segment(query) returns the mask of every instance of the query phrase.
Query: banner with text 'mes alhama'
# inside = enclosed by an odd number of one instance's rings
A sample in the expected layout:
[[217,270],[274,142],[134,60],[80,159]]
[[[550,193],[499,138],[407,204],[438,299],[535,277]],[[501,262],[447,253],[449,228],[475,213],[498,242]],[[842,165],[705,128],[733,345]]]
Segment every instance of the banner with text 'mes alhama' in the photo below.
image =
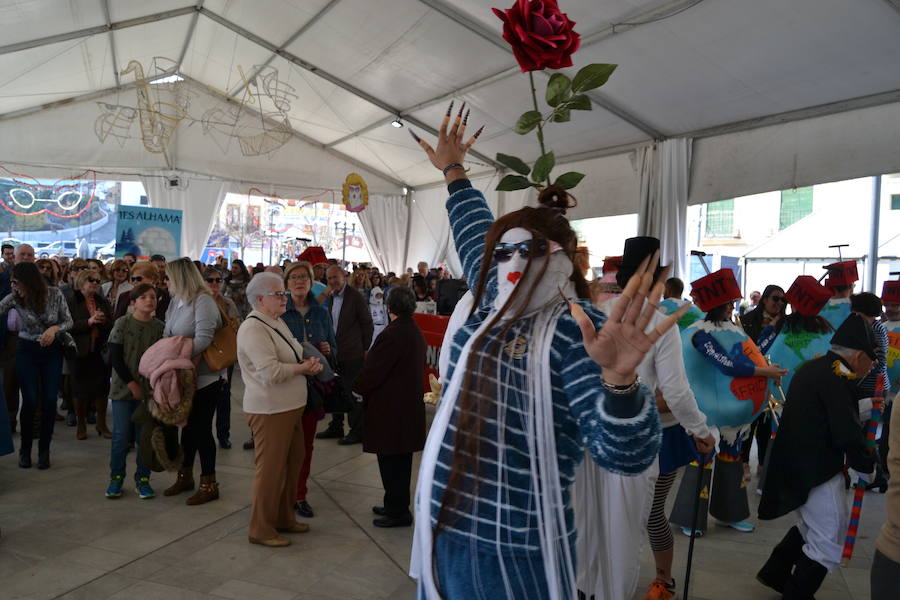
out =
[[123,257],[127,252],[137,256],[139,260],[145,260],[155,254],[163,255],[168,260],[172,260],[182,255],[180,246],[183,214],[181,210],[154,208],[139,206],[120,206],[117,212],[116,249],[116,257]]

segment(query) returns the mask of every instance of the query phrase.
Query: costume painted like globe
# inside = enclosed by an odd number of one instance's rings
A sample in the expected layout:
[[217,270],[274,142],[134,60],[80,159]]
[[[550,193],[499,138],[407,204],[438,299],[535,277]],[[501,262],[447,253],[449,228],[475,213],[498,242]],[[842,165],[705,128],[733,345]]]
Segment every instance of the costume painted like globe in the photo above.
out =
[[[682,332],[699,320],[703,318],[704,312],[695,306],[691,306],[677,322],[677,325]],[[669,298],[659,302],[659,308],[662,313],[666,315],[670,315],[683,306],[687,302],[683,300],[677,300],[673,298]]]

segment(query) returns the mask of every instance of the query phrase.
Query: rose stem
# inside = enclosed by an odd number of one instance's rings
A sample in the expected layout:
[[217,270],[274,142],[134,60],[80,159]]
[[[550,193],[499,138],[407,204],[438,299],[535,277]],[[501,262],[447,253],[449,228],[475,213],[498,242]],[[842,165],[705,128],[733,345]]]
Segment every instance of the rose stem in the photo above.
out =
[[[529,76],[531,88],[531,93],[533,102],[534,110],[540,113],[536,97],[536,90],[532,71],[529,71]],[[540,146],[542,156],[546,154],[543,135],[542,124],[540,120],[537,125],[537,136]],[[550,174],[548,171],[547,180],[547,185],[550,186]]]

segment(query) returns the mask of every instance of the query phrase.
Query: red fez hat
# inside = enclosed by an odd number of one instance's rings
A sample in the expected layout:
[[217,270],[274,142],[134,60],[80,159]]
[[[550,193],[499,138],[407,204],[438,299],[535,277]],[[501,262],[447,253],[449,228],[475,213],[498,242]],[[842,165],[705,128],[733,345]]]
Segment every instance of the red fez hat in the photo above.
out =
[[310,246],[299,255],[298,259],[302,261],[306,261],[313,265],[323,263],[327,263],[327,258],[323,248],[319,246]]
[[824,267],[828,272],[828,277],[823,284],[827,287],[832,288],[843,286],[851,286],[855,282],[859,280],[856,261],[845,261],[830,264]]
[[787,300],[791,305],[794,312],[804,316],[814,316],[818,315],[831,297],[832,293],[828,288],[818,283],[814,277],[807,275],[803,275],[797,277],[790,287],[785,296]]
[[742,293],[732,270],[724,268],[707,275],[691,283],[692,287],[690,294],[696,304],[702,311],[707,312],[716,307],[742,297]]
[[602,270],[603,274],[607,274],[617,272],[621,268],[623,261],[624,256],[606,256],[603,261]]
[[889,280],[884,282],[881,298],[884,303],[900,303],[900,280]]

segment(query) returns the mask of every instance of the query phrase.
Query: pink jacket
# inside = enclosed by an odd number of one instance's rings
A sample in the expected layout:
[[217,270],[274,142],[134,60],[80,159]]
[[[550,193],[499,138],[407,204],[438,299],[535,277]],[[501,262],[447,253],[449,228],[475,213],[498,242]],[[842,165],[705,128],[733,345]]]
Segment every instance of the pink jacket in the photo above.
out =
[[193,351],[193,339],[185,336],[174,336],[159,340],[146,350],[140,359],[139,370],[140,374],[148,378],[151,387],[153,391],[153,398],[158,407],[164,412],[173,413],[182,402],[182,392],[177,375],[177,371],[183,369],[194,369],[195,365],[191,358]]

